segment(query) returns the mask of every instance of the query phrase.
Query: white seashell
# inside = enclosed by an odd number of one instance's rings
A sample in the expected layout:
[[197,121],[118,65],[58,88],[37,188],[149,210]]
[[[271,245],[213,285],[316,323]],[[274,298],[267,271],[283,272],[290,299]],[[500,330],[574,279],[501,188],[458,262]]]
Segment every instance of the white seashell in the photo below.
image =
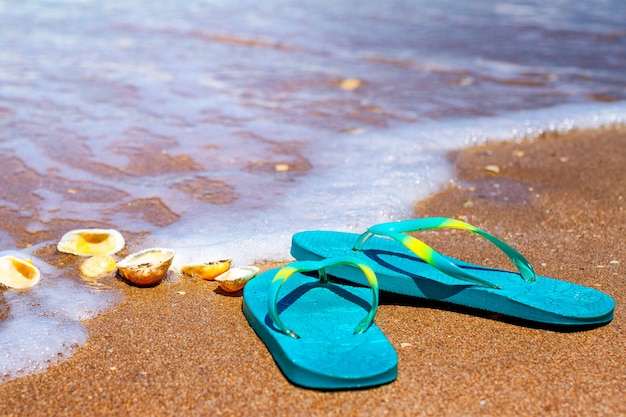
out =
[[226,259],[222,260],[200,264],[192,264],[186,265],[181,268],[181,272],[186,275],[194,277],[198,277],[207,280],[214,280],[218,276],[222,274],[227,271],[230,267],[232,259]]
[[129,255],[117,264],[120,275],[128,281],[139,286],[148,286],[158,284],[165,277],[175,255],[174,251],[167,249],[155,248],[151,248]]
[[117,231],[113,229],[77,229],[65,233],[58,244],[57,249],[61,252],[82,256],[101,255],[111,255],[118,252],[124,247],[125,243],[123,236]]
[[20,289],[29,288],[37,284],[40,280],[40,272],[29,259],[21,259],[11,255],[7,255],[0,257],[0,283],[11,288]]
[[241,267],[236,267],[232,268],[215,278],[215,281],[218,281],[221,289],[227,292],[236,292],[242,289],[248,281],[255,277],[260,270],[257,266],[243,266]]
[[114,258],[108,255],[95,255],[88,258],[80,265],[80,272],[83,277],[89,279],[93,279],[98,278],[108,273],[113,272],[116,268],[116,262]]

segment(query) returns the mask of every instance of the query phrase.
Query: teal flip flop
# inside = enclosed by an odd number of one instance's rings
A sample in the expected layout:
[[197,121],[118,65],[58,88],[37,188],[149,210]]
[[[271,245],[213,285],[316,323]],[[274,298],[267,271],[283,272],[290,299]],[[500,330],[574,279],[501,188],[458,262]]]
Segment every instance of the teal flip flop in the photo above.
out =
[[[375,225],[360,235],[349,233],[326,231],[311,231],[299,232],[293,236],[291,253],[297,260],[317,260],[346,255],[356,256],[364,263],[370,266],[377,275],[381,290],[421,298],[437,300],[549,325],[566,326],[586,326],[604,324],[612,320],[615,303],[611,297],[597,290],[567,282],[536,275],[530,263],[517,251],[492,235],[469,224],[455,219],[437,218],[425,218]],[[453,228],[473,232],[492,242],[512,260],[519,271],[511,272],[472,264],[439,254],[426,244],[407,233],[436,228]],[[364,284],[363,279],[344,267],[339,266],[328,269],[329,274],[357,284]]]
[[[253,329],[265,344],[286,377],[293,383],[304,387],[325,390],[364,388],[389,383],[397,378],[397,355],[393,347],[373,321],[378,307],[378,286],[375,274],[355,257],[343,257],[319,261],[297,262],[261,274],[246,284],[243,293],[243,312]],[[329,267],[342,264],[361,272],[370,288],[338,284],[329,281],[325,271]],[[319,270],[319,279],[302,273]]]

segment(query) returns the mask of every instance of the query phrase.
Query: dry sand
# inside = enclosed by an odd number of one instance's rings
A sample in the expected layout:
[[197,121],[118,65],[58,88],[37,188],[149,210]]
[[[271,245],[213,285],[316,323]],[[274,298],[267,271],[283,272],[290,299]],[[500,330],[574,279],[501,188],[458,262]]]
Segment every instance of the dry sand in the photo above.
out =
[[[286,380],[241,313],[241,297],[220,294],[216,284],[195,279],[175,279],[152,288],[134,288],[112,278],[109,283],[122,290],[125,299],[113,309],[85,323],[91,338],[76,354],[46,372],[14,380],[0,386],[0,416],[86,416],[109,415],[147,416],[296,415],[374,415],[491,415],[496,416],[541,415],[626,415],[626,343],[625,339],[626,263],[626,127],[580,132],[521,143],[494,144],[450,154],[458,170],[458,182],[415,207],[416,216],[446,216],[464,219],[493,233],[517,248],[534,264],[539,274],[598,288],[616,300],[615,320],[605,326],[581,332],[564,332],[527,326],[499,317],[383,295],[377,321],[399,354],[399,375],[396,382],[370,390],[340,392],[321,392],[295,387]],[[421,235],[438,250],[471,261],[509,268],[508,262],[490,246],[463,232],[438,232]],[[60,265],[76,262],[49,249],[39,255]],[[499,174],[485,170],[487,165],[498,166]],[[20,224],[14,224],[12,234],[18,236]]]

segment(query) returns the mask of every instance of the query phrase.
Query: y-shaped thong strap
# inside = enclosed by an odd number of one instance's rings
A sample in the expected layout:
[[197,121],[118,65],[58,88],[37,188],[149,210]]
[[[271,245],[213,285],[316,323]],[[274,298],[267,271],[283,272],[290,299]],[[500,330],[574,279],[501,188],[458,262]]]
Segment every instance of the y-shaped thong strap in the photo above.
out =
[[327,282],[327,276],[324,268],[345,264],[350,264],[360,269],[368,280],[372,290],[373,299],[371,309],[365,317],[359,322],[354,331],[355,334],[360,334],[366,331],[372,323],[377,312],[379,296],[379,289],[377,279],[372,269],[360,261],[357,257],[349,256],[332,258],[319,261],[303,261],[290,263],[282,268],[277,272],[270,285],[268,297],[268,314],[271,319],[283,332],[292,337],[299,338],[299,336],[285,325],[279,316],[277,305],[279,291],[289,277],[298,272],[319,271],[320,281]]
[[362,251],[364,243],[372,236],[377,235],[389,237],[399,242],[421,259],[442,272],[458,279],[491,288],[501,288],[497,285],[469,273],[453,263],[423,242],[405,233],[438,228],[451,228],[469,231],[477,234],[490,241],[509,257],[516,266],[522,278],[527,281],[535,281],[536,277],[534,270],[528,260],[522,256],[519,252],[494,236],[470,224],[455,219],[443,218],[426,218],[379,224],[368,228],[368,231],[360,235],[353,247],[354,251]]

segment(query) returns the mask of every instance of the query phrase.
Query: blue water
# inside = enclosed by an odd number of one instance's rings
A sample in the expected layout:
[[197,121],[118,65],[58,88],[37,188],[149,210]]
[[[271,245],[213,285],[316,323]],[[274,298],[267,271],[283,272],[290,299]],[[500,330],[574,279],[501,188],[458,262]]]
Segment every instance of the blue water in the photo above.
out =
[[[175,268],[186,262],[232,257],[236,264],[288,259],[290,237],[295,231],[312,228],[360,230],[372,223],[412,216],[412,206],[454,179],[444,152],[489,140],[508,140],[626,122],[626,3],[622,0],[591,1],[343,1],[154,1],[20,1],[0,1],[0,154],[5,182],[20,183],[26,174],[41,180],[28,182],[24,201],[8,186],[0,188],[0,211],[20,217],[29,233],[45,232],[59,224],[118,228],[128,237],[142,235],[144,246],[165,246],[176,250]],[[37,261],[46,272],[39,287],[27,292],[4,291],[2,296],[10,314],[0,325],[0,368],[5,380],[45,369],[52,358],[72,353],[88,337],[80,322],[113,305],[116,295],[82,286],[79,279]],[[16,250],[30,256],[58,237],[19,249],[10,231],[0,230],[0,250]],[[40,331],[38,317],[51,312],[60,319]],[[146,214],[128,207],[146,207]]]

